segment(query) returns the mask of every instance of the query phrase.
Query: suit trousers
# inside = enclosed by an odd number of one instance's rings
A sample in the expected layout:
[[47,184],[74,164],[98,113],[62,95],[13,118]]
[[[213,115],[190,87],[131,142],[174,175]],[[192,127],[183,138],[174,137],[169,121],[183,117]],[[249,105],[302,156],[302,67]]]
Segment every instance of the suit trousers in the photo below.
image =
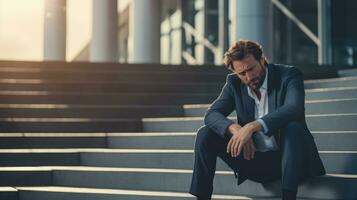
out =
[[239,174],[239,178],[249,179],[256,182],[265,183],[281,179],[283,189],[297,192],[297,188],[302,175],[303,151],[303,136],[304,132],[302,124],[298,122],[289,122],[281,131],[281,143],[279,151],[255,152],[254,159],[248,160],[244,159],[243,153],[242,151],[238,157],[232,157],[225,151],[230,138],[222,138],[205,125],[198,130],[195,141],[194,154],[194,166],[190,190],[189,193],[198,197],[207,198],[211,197],[213,190],[213,179],[215,174],[217,157],[221,158],[234,172]]

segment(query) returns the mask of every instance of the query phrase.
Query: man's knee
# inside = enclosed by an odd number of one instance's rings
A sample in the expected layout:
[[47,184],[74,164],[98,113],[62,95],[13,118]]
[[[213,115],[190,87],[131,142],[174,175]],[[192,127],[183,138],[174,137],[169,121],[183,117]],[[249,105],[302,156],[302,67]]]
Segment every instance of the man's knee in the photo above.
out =
[[287,135],[296,136],[300,136],[305,133],[303,132],[305,131],[304,128],[303,123],[296,121],[292,121],[290,122],[283,128],[283,132],[284,136],[289,136]]
[[297,130],[298,129],[303,129],[303,123],[298,121],[292,121],[288,123],[285,127],[285,129]]
[[293,122],[289,122],[284,128],[282,134],[282,146],[284,150],[288,145],[289,149],[291,148],[301,148],[304,142],[304,134],[306,134],[305,131],[304,126],[301,122],[295,121],[291,121]]
[[200,147],[205,146],[210,143],[210,141],[214,140],[215,135],[214,135],[215,133],[210,129],[206,126],[203,126],[198,129],[196,137],[195,144],[196,147]]

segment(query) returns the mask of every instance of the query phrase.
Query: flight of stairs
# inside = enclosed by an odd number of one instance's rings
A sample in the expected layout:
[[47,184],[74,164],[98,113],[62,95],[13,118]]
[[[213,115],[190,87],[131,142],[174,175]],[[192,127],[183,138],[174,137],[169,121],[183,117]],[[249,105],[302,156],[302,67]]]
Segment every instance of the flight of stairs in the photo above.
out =
[[[193,148],[195,132],[203,123],[202,117],[210,102],[215,99],[224,83],[227,71],[220,67],[208,67],[103,64],[71,63],[0,62],[0,200],[85,200],[172,200],[195,199],[187,193],[190,183],[193,164]],[[345,77],[305,81],[306,95],[306,111],[308,126],[312,132],[328,174],[305,182],[299,188],[298,197],[310,199],[357,199],[357,75]],[[214,199],[279,199],[279,182],[267,185],[263,185],[247,181],[238,187],[232,171],[219,159],[215,180]]]

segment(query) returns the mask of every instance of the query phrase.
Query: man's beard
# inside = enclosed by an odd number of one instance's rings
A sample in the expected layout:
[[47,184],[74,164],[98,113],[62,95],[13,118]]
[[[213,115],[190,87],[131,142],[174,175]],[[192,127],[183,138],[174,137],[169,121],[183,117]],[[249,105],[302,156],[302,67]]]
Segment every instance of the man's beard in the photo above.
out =
[[265,80],[266,75],[266,71],[264,67],[260,65],[261,66],[263,70],[263,74],[257,79],[259,79],[259,83],[258,84],[257,89],[260,89],[263,84]]
[[[261,89],[259,88],[263,85],[265,78],[266,74],[265,73],[267,72],[263,71],[265,72],[261,75],[262,76],[258,78],[253,80],[249,83],[248,84],[249,87],[256,90],[257,89]],[[253,85],[250,84],[256,82],[256,80],[258,80],[258,84],[256,86],[255,84],[255,88]]]
[[248,83],[248,86],[253,89],[259,89],[260,88],[260,84],[261,80],[260,78],[257,78],[253,80]]

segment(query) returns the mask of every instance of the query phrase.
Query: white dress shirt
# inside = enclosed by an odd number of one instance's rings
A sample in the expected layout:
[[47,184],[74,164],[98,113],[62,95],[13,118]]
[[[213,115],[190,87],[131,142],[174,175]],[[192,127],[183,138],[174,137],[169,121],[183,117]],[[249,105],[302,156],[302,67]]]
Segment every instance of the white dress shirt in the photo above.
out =
[[278,150],[279,148],[274,137],[270,137],[264,134],[264,133],[268,132],[268,127],[267,127],[265,122],[261,119],[260,118],[267,114],[268,114],[268,98],[267,94],[268,88],[267,89],[268,77],[268,70],[266,67],[266,72],[265,79],[262,85],[259,90],[260,90],[261,96],[260,101],[253,90],[251,90],[248,86],[248,95],[255,100],[255,120],[256,120],[262,125],[263,129],[262,131],[257,132],[253,134],[253,138],[256,149],[256,151],[263,152],[275,150]]

